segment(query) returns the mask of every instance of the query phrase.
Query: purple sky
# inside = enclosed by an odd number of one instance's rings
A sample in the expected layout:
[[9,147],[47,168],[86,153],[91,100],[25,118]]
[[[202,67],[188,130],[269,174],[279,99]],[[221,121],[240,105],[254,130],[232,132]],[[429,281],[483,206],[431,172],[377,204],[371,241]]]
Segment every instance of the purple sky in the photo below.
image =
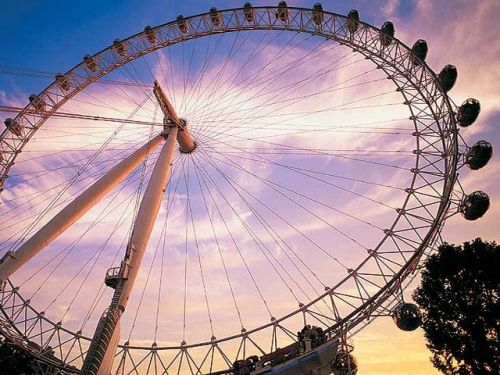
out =
[[[41,89],[52,80],[38,73],[33,76],[5,74],[13,71],[12,67],[23,68],[52,73],[67,70],[81,60],[84,54],[93,53],[107,46],[114,38],[122,38],[140,31],[146,24],[155,25],[169,21],[179,14],[189,15],[203,12],[212,5],[220,9],[237,6],[236,2],[215,0],[211,3],[200,2],[168,5],[161,1],[133,2],[122,2],[114,7],[91,1],[69,8],[66,2],[52,2],[48,4],[36,1],[7,6],[0,20],[11,31],[1,35],[4,52],[0,65],[0,101],[2,105],[24,105],[28,95]],[[470,96],[480,100],[482,109],[479,119],[472,127],[460,131],[466,142],[472,144],[481,138],[492,142],[495,151],[500,138],[497,128],[500,115],[498,80],[499,76],[500,44],[497,40],[500,5],[494,1],[471,2],[463,1],[392,1],[374,1],[337,2],[323,5],[326,10],[343,14],[353,7],[359,9],[361,18],[374,25],[380,25],[386,20],[394,21],[397,37],[409,46],[418,38],[426,39],[429,46],[428,65],[437,72],[448,63],[458,66],[459,80],[449,96],[458,104]],[[362,372],[373,374],[436,374],[429,362],[422,331],[407,333],[397,330],[389,318],[381,318],[356,336],[353,342]],[[499,189],[496,183],[500,164],[495,155],[488,166],[479,171],[461,170],[460,180],[466,192],[484,190],[490,195],[491,208],[484,218],[475,222],[466,222],[460,215],[452,216],[444,230],[444,239],[449,242],[458,243],[478,237],[499,241],[497,218],[500,213]],[[355,263],[358,259],[354,252],[355,247],[343,236],[324,238],[321,225],[299,220],[302,210],[290,208],[276,207],[283,215],[295,218],[302,228],[317,234],[316,239],[326,246],[332,241],[339,241],[345,248],[340,260]],[[131,110],[129,95],[138,102],[145,97],[139,89],[106,96],[106,88],[101,86],[89,89],[85,96],[78,96],[82,101],[92,96],[106,100],[116,108]],[[320,136],[310,136],[318,148],[334,145],[355,144],[357,148],[373,148],[375,140],[369,136],[359,140],[348,134],[337,134],[334,143]],[[171,229],[167,237],[177,247],[171,258],[172,266],[167,272],[177,275],[183,272],[183,249],[184,233]],[[347,212],[366,208],[362,220],[385,220],[388,213],[346,198],[346,205],[339,207]],[[218,285],[225,285],[216,254],[205,259],[205,273]],[[107,232],[120,217],[120,210],[109,215],[87,246],[105,241]],[[206,215],[198,228],[196,241],[205,242],[207,247],[213,246],[213,236]],[[259,184],[247,177],[238,176],[235,169],[228,168],[228,176],[245,185],[249,191],[257,195],[261,192]],[[273,283],[272,268],[265,272],[266,262],[249,253],[249,264],[259,268],[263,282]],[[194,131],[196,126],[196,113],[204,110],[201,103],[184,101],[179,107],[179,111],[192,116]],[[173,204],[169,226],[176,229],[184,224],[182,201]],[[356,187],[359,193],[388,202],[399,198],[381,190]],[[362,71],[362,67],[346,68],[342,72],[343,76],[329,76],[323,84],[335,84]],[[358,98],[382,91],[385,83],[377,87],[369,87],[345,95],[345,101],[352,95]],[[290,188],[300,190],[300,181],[295,187],[285,174],[273,175],[264,167],[256,170],[265,178],[275,178],[290,182]],[[338,116],[338,121],[360,123],[378,114],[368,114]],[[90,143],[92,135],[81,132],[65,138],[65,142]],[[191,308],[196,327],[206,315],[202,302]],[[288,232],[285,224],[274,225],[293,244],[300,248],[306,246]],[[146,257],[145,266],[151,265],[152,273],[158,272],[159,253],[153,252]],[[234,105],[233,110],[238,111],[238,101],[259,93],[254,91],[223,99]],[[63,109],[70,111],[90,113],[91,108],[80,102],[73,102]],[[63,158],[53,157],[51,163],[75,162],[86,154],[75,153]],[[251,241],[245,243],[241,224],[236,220],[229,223],[244,245],[251,247]],[[165,319],[165,326],[172,327],[177,323],[170,320],[181,315],[180,306],[170,307],[172,315]],[[30,164],[25,170],[21,163],[12,171],[19,173],[45,167],[42,162]],[[404,142],[386,136],[379,139],[391,146],[404,148]],[[34,193],[39,186],[31,184],[15,192],[14,196]],[[181,87],[166,79],[163,84],[170,87],[175,103],[175,92],[181,98]],[[154,107],[149,103],[136,115],[151,119]],[[239,202],[244,218],[257,227],[251,211]],[[86,224],[99,217],[99,210],[104,210],[111,197],[90,214]],[[38,297],[41,305],[50,304],[51,294],[42,290]],[[214,305],[228,302],[227,296],[222,293],[212,295]],[[100,109],[99,115],[122,117],[119,110]],[[125,198],[135,191],[123,184],[117,199]],[[314,1],[290,1],[288,5],[311,7]],[[277,297],[276,307],[280,314],[290,307]],[[64,273],[52,278],[51,282],[55,285],[67,282]],[[87,306],[84,302],[65,318],[70,320]],[[202,278],[194,283],[200,288],[192,291],[202,301]],[[346,232],[357,230],[355,224],[339,221]],[[313,60],[318,64],[324,63],[324,57],[335,58],[335,53],[324,51],[321,59]],[[174,288],[167,296],[171,299],[182,298],[181,291]],[[389,176],[393,182],[404,184],[404,178],[395,173]],[[131,145],[134,132],[125,130],[122,135]],[[268,194],[266,204],[273,209],[273,198],[277,204],[279,199]],[[288,157],[287,161],[301,168],[301,159]],[[359,174],[376,179],[367,168],[358,170]],[[55,182],[48,178],[38,180],[37,184],[47,186]],[[155,304],[146,298],[143,309],[154,309]],[[104,158],[94,165],[111,165],[114,161]],[[224,88],[229,91],[242,86],[241,80],[240,84],[229,84]],[[237,268],[237,258],[227,258],[228,264]],[[367,241],[376,235],[366,228],[365,237]],[[255,103],[260,106],[272,99],[271,95]],[[190,246],[194,247],[195,233],[190,229]],[[55,119],[51,126],[56,130],[63,122]],[[333,265],[329,272],[342,272],[342,267]],[[25,274],[40,266],[35,260]],[[104,254],[103,258],[109,263],[115,254]],[[75,225],[73,236],[86,228]],[[163,239],[159,230],[154,238],[159,244]],[[130,72],[123,71],[116,78],[125,79]],[[225,73],[229,77],[233,67],[230,62]],[[326,119],[319,114],[312,119],[319,122]],[[250,283],[240,273],[242,286]],[[144,129],[140,139],[147,139],[149,133]],[[307,67],[301,67],[298,72],[307,75]],[[345,172],[340,165],[335,164],[336,172]],[[158,65],[153,65],[154,74],[160,74]],[[190,192],[200,198],[201,189]],[[381,112],[382,119],[395,118]],[[62,145],[52,144],[51,149],[58,150]],[[255,1],[253,5],[268,5],[262,1]],[[119,237],[111,240],[119,248]],[[283,113],[271,106],[268,116],[272,116],[272,110]],[[325,103],[322,98],[317,104],[319,109]],[[385,100],[390,104],[393,97],[389,94]],[[189,192],[184,188],[181,195],[185,198]],[[63,244],[70,243],[71,231]],[[400,107],[394,107],[394,115],[399,114]],[[240,292],[256,293],[241,287]],[[144,332],[153,328],[144,323]],[[169,333],[179,334],[180,326]],[[248,131],[246,136],[255,136],[255,131]],[[227,120],[237,121],[234,113]],[[316,267],[324,261],[318,256]],[[218,108],[215,103],[211,113],[216,113]],[[201,198],[197,210],[203,210]],[[251,162],[240,159],[242,166]],[[277,84],[291,78],[284,76]],[[69,176],[61,174],[61,182]],[[216,181],[223,187],[224,181],[220,179]],[[238,197],[234,195],[228,198],[237,201]],[[268,54],[275,52],[270,45]],[[40,136],[52,137],[49,132]],[[298,142],[292,135],[289,141]],[[168,54],[159,56],[168,60]],[[327,162],[322,168],[331,168]],[[263,228],[258,234],[265,236]],[[312,194],[322,194],[319,189]],[[120,157],[113,151],[113,158]],[[231,246],[228,240],[223,246]],[[86,251],[83,244],[79,249]],[[221,308],[220,317],[225,315]],[[219,143],[215,147],[225,146]]]

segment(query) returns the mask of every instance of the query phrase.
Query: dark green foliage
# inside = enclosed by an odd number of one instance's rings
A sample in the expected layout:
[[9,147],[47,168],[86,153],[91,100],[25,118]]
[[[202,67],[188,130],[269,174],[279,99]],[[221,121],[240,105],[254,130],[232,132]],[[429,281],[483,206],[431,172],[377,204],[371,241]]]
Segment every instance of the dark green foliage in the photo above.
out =
[[30,375],[36,373],[37,365],[35,360],[28,353],[13,345],[8,343],[4,338],[0,336],[0,375]]
[[470,243],[466,242],[462,247],[446,244],[441,246],[438,253],[429,257],[422,275],[422,282],[419,288],[415,291],[414,300],[419,304],[423,314],[423,327],[427,341],[427,345],[433,354],[432,361],[435,367],[445,374],[475,375],[490,374],[500,375],[500,347],[499,343],[500,317],[500,303],[499,299],[500,283],[500,246],[495,243],[484,242],[479,238]]

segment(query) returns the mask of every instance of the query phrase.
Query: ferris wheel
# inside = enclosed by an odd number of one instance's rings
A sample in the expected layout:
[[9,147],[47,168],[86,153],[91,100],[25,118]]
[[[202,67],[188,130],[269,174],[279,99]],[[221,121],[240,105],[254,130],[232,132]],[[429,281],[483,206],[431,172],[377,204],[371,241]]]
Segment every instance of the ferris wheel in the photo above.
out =
[[41,372],[56,368],[62,373],[99,374],[356,374],[357,366],[350,338],[377,317],[392,317],[400,329],[410,331],[421,325],[418,307],[404,299],[403,292],[427,256],[442,243],[440,232],[446,219],[460,212],[466,220],[477,220],[489,209],[489,197],[483,192],[463,193],[457,174],[463,166],[475,171],[486,165],[492,154],[492,145],[482,139],[468,147],[458,130],[472,125],[480,112],[479,101],[470,98],[457,107],[447,95],[457,81],[457,68],[448,64],[436,75],[425,62],[428,44],[420,38],[410,48],[397,39],[391,21],[378,28],[362,22],[355,9],[345,16],[328,12],[318,3],[311,9],[289,7],[283,0],[276,6],[254,7],[248,2],[241,8],[221,10],[212,7],[208,13],[177,19],[119,41],[79,63],[29,100],[25,108],[10,107],[17,115],[6,120],[0,139],[1,228],[0,295],[0,327],[2,334],[37,357]]

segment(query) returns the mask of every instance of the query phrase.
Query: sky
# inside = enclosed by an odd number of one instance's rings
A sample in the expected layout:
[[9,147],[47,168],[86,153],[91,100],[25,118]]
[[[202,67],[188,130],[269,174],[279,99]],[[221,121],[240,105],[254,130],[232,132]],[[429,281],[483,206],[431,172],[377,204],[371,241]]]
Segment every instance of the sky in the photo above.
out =
[[[418,38],[426,39],[429,45],[428,63],[436,72],[449,63],[456,65],[459,72],[458,82],[449,95],[458,104],[470,96],[479,99],[482,106],[480,117],[474,125],[460,132],[469,145],[482,138],[491,142],[495,151],[500,139],[497,127],[500,119],[500,90],[497,83],[499,78],[500,44],[498,40],[500,5],[495,1],[470,2],[466,1],[365,1],[339,1],[322,3],[325,9],[336,13],[345,14],[352,8],[358,9],[362,19],[374,25],[380,25],[387,19],[395,23],[397,37],[409,46]],[[117,1],[113,2],[87,1],[75,4],[62,1],[25,1],[21,3],[4,5],[0,20],[7,32],[0,36],[3,49],[0,61],[0,71],[15,67],[47,72],[64,72],[80,61],[83,55],[96,52],[106,47],[116,38],[123,38],[142,30],[145,25],[157,25],[172,20],[179,14],[188,15],[202,13],[212,6],[222,9],[242,5],[238,2],[213,0],[212,2],[198,1],[189,2],[157,1]],[[397,330],[389,318],[380,318],[356,335],[353,342],[361,373],[374,374],[437,374],[429,362],[422,331],[408,333]],[[449,242],[458,243],[478,237],[488,240],[500,241],[497,220],[500,210],[497,176],[500,169],[499,160],[495,155],[487,167],[479,171],[461,170],[460,179],[465,191],[485,190],[490,196],[491,206],[485,217],[475,222],[467,222],[458,214],[449,220],[444,230],[444,239]],[[51,80],[43,78],[0,74],[0,104],[5,105],[19,103],[31,93],[39,91]],[[288,1],[289,5],[311,7],[314,1]],[[253,5],[268,5],[263,1],[254,1]]]

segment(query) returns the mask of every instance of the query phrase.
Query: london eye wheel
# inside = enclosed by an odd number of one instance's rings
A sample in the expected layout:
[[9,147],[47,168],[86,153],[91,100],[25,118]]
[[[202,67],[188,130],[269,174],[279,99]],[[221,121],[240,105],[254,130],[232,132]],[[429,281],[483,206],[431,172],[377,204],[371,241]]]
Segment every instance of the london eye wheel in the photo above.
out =
[[441,243],[440,231],[446,219],[459,212],[468,220],[478,220],[489,208],[489,198],[484,192],[463,193],[457,178],[459,168],[481,169],[492,155],[491,145],[484,140],[467,147],[458,130],[476,121],[480,102],[470,98],[457,107],[447,95],[457,79],[457,69],[449,64],[437,74],[425,63],[427,43],[419,39],[410,48],[396,38],[394,25],[387,21],[380,29],[362,22],[356,10],[345,16],[328,12],[318,3],[311,9],[288,7],[284,0],[277,6],[216,10],[175,20],[140,32],[84,59],[36,95],[9,120],[0,136],[1,188],[0,328],[3,334],[38,358],[41,371],[53,367],[63,373],[100,374],[206,374],[211,373],[354,374],[357,370],[349,338],[377,317],[392,317],[401,330],[414,330],[420,323],[419,309],[403,298],[403,291],[429,252]]

